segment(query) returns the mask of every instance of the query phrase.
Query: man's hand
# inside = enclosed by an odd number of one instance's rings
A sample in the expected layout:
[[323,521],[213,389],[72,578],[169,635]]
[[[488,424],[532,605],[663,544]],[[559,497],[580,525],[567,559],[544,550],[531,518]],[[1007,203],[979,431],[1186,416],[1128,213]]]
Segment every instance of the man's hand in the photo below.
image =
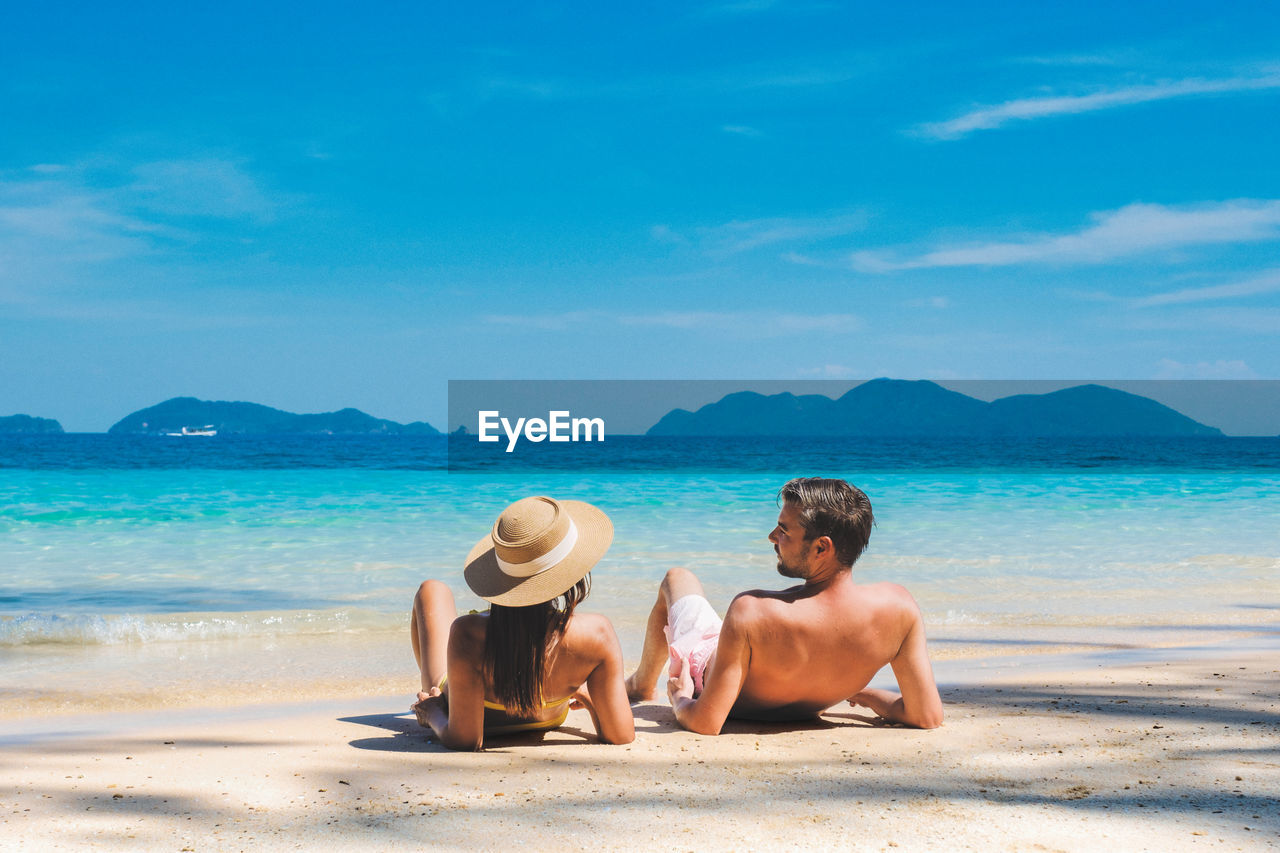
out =
[[667,691],[669,699],[674,709],[680,699],[693,700],[694,685],[691,673],[691,669],[687,657],[679,654],[672,650]]
[[877,717],[886,718],[886,714],[896,697],[891,698],[882,698],[868,690],[863,690],[848,699],[849,705],[854,708],[861,706],[871,710]]
[[941,724],[941,711],[936,718],[923,718],[911,714],[906,707],[903,697],[892,691],[873,688],[868,688],[849,698],[849,704],[854,707],[861,706],[869,709],[879,717],[889,722],[920,728],[935,728]]

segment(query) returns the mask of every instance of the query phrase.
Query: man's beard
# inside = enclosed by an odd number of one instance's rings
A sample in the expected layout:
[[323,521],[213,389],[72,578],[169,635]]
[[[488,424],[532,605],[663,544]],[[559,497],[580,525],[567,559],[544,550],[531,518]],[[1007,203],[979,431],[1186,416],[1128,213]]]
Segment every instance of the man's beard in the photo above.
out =
[[799,579],[805,579],[807,566],[803,565],[795,566],[789,566],[784,563],[780,556],[777,562],[777,572],[784,577]]

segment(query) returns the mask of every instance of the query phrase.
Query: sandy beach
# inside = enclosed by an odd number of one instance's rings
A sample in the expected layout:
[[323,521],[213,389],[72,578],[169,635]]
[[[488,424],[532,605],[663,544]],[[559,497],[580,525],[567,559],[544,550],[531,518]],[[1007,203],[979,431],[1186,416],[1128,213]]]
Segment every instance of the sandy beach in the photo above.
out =
[[924,732],[880,725],[846,707],[827,714],[821,724],[800,727],[731,723],[720,737],[697,736],[677,729],[664,699],[635,706],[638,739],[628,747],[594,744],[585,712],[577,710],[557,733],[492,741],[482,754],[451,753],[430,740],[403,708],[408,694],[304,704],[29,718],[4,722],[0,848],[19,850],[84,848],[181,850],[422,848],[485,850],[511,847],[698,850],[767,849],[1248,850],[1278,846],[1280,778],[1280,665],[1272,642],[1236,652],[1162,650],[1147,661],[1080,664],[1067,657],[941,685],[948,719],[942,729]]

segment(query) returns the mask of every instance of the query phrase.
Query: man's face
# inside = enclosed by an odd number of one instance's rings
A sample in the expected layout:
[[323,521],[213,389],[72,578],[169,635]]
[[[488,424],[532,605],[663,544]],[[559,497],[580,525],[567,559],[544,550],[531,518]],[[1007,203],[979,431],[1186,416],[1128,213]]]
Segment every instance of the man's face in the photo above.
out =
[[789,504],[784,504],[780,512],[776,526],[767,539],[773,543],[778,558],[777,571],[785,577],[796,578],[807,578],[809,568],[808,551],[808,543],[805,539],[805,530],[800,521],[799,513]]

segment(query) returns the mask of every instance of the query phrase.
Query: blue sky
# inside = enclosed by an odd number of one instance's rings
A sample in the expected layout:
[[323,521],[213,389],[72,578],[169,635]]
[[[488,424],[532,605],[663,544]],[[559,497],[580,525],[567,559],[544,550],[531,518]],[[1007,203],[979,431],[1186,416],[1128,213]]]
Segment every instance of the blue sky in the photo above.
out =
[[380,417],[444,424],[448,378],[1080,378],[1280,378],[1280,6],[1274,3],[862,4],[744,0],[613,9],[606,4],[295,4],[28,4],[4,11],[0,39],[0,410],[58,418],[68,430],[102,431],[123,415],[172,396],[246,400],[306,413],[352,405]]

